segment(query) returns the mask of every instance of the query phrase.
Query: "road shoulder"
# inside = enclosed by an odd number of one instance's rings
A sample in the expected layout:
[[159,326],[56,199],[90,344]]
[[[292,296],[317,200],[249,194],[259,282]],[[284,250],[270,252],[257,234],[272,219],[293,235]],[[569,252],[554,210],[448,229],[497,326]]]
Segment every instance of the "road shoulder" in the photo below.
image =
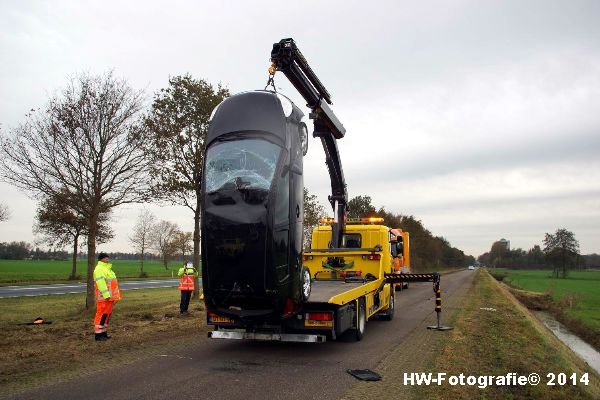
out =
[[[548,399],[588,399],[599,398],[598,376],[558,340],[507,291],[485,272],[480,271],[472,286],[458,291],[456,295],[446,301],[446,323],[455,327],[451,332],[437,332],[427,331],[425,322],[415,329],[408,338],[380,363],[376,370],[384,378],[378,382],[356,382],[343,399],[349,400],[373,398],[382,399],[466,399],[477,398],[502,399],[508,398],[517,399],[543,398]],[[450,375],[499,375],[511,372],[527,375],[534,372],[539,373],[543,378],[542,384],[535,386],[528,385],[492,386],[482,389],[472,386],[452,386],[447,383],[433,386],[404,385],[404,374],[413,372],[437,373],[442,371]],[[589,386],[582,385],[546,386],[546,374],[551,372],[582,375],[587,372],[590,378]]]
[[[375,371],[384,377],[380,382],[356,382],[343,398],[344,400],[371,399],[412,399],[417,397],[418,387],[405,386],[402,381],[404,372],[427,371],[435,355],[439,353],[446,343],[450,333],[438,331],[428,330],[427,326],[434,325],[435,313],[431,313],[434,319],[426,318],[412,331],[402,343],[381,361]],[[472,279],[467,279],[455,291],[451,297],[443,297],[442,325],[448,325],[453,324],[463,303],[470,293],[474,284]]]

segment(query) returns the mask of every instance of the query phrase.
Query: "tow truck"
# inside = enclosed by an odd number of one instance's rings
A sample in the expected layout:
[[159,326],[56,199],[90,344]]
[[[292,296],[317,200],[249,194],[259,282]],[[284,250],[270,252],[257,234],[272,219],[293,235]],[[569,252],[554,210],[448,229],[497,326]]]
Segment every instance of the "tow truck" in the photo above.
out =
[[273,89],[245,92],[230,97],[217,106],[210,117],[204,166],[202,220],[202,274],[208,325],[215,326],[208,334],[210,338],[269,340],[301,342],[323,342],[351,331],[357,340],[362,340],[367,320],[377,316],[390,321],[394,314],[395,287],[414,281],[432,282],[439,291],[439,274],[409,274],[409,233],[386,227],[381,219],[347,220],[348,196],[337,141],[345,136],[345,129],[331,108],[331,97],[307,62],[291,37],[274,44],[271,53],[270,84],[277,70],[282,72],[305,99],[313,122],[313,137],[321,139],[331,183],[331,194],[328,198],[335,216],[314,229],[310,249],[303,251],[303,157],[308,149],[308,129],[304,114],[291,100]]

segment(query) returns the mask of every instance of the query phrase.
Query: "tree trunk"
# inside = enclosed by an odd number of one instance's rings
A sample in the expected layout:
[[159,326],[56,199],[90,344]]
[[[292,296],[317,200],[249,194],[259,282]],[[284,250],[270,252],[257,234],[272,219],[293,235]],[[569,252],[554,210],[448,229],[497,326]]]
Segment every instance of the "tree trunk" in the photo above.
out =
[[195,280],[193,295],[193,299],[198,299],[200,291],[199,292],[200,272],[200,212],[201,208],[200,193],[197,192],[197,202],[196,207],[194,211],[194,223],[193,242],[194,246],[193,255],[193,264],[199,272]]
[[144,262],[145,252],[145,248],[146,247],[142,246],[141,253],[141,264],[140,275],[142,276],[144,272]]
[[566,251],[564,248],[562,251],[562,278],[565,279],[566,277]]
[[95,306],[95,290],[93,274],[96,262],[96,245],[97,223],[98,214],[94,213],[89,219],[88,232],[89,230],[88,239],[88,244],[87,248],[88,252],[87,273],[87,284],[86,309]]
[[77,279],[77,270],[76,272],[77,266],[77,259],[78,243],[79,233],[77,233],[74,237],[73,253],[72,264],[72,269],[71,274],[69,278],[70,280],[74,280]]

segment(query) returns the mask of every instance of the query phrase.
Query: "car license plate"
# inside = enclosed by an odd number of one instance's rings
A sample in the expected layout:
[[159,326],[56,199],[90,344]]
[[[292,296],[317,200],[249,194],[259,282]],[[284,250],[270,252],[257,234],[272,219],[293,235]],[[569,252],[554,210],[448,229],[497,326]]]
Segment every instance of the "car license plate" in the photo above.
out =
[[309,320],[305,320],[304,322],[304,326],[307,327],[326,327],[330,328],[333,327],[333,321],[325,321]]
[[227,317],[221,316],[212,316],[211,318],[211,322],[214,324],[221,323],[230,324],[234,324],[235,322],[234,320]]

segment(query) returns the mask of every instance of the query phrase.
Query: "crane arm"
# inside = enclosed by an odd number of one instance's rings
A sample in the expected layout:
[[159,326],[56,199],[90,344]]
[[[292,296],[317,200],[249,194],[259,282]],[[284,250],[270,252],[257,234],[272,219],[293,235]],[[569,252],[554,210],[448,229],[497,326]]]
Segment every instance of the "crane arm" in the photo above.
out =
[[310,117],[314,124],[314,130],[313,137],[320,137],[326,156],[326,163],[330,177],[332,193],[328,198],[337,219],[332,225],[332,234],[331,247],[337,248],[341,247],[346,216],[348,199],[346,185],[336,139],[344,138],[345,129],[330,107],[331,101],[331,96],[309,65],[292,38],[288,38],[274,44],[271,54],[272,65],[269,71],[272,75],[277,71],[281,71],[288,79],[303,97],[311,111]]

